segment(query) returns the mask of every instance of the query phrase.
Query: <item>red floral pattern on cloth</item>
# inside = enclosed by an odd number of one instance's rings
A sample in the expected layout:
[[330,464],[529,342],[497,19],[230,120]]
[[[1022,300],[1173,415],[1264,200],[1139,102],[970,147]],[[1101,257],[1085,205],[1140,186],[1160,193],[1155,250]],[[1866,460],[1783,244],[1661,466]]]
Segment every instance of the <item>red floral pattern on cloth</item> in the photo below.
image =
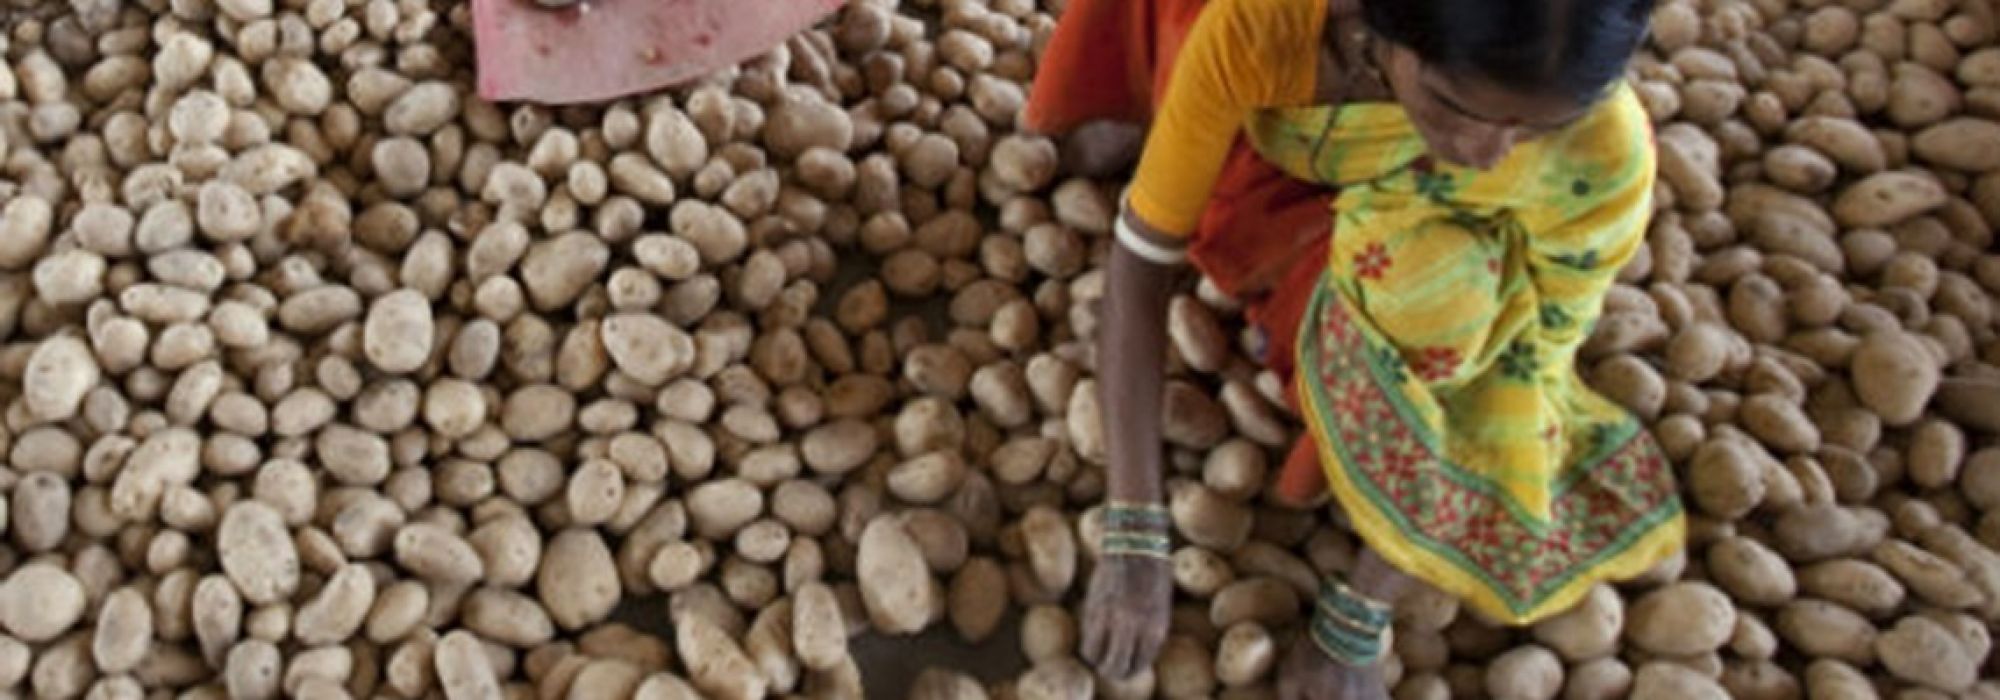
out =
[[1369,359],[1372,341],[1330,290],[1324,290],[1315,304],[1318,342],[1304,340],[1301,369],[1315,373],[1302,397],[1308,409],[1321,412],[1325,435],[1348,480],[1361,488],[1375,508],[1396,523],[1399,535],[1477,579],[1517,613],[1533,610],[1578,576],[1621,553],[1658,528],[1676,523],[1681,508],[1670,466],[1648,434],[1635,428],[1623,442],[1597,459],[1572,465],[1552,503],[1550,520],[1539,523],[1515,512],[1496,484],[1447,461],[1399,413],[1396,398],[1383,388]]
[[1438,381],[1449,378],[1456,373],[1462,361],[1460,354],[1454,347],[1428,347],[1421,350],[1412,361],[1413,368],[1421,379],[1428,382]]
[[1380,242],[1375,242],[1367,246],[1361,254],[1356,256],[1354,263],[1357,276],[1366,279],[1380,280],[1393,263],[1385,245]]

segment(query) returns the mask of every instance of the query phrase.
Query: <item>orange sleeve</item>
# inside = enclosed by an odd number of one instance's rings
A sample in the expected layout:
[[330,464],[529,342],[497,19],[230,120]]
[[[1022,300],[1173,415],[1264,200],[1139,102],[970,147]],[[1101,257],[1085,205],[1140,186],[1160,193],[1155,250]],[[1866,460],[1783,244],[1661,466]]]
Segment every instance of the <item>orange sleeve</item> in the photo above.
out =
[[1151,127],[1129,196],[1134,215],[1160,233],[1183,238],[1194,231],[1236,136],[1248,116],[1258,108],[1307,104],[1315,93],[1315,69],[1327,4],[1324,0],[1213,0],[1201,13],[1179,53],[1161,105]]

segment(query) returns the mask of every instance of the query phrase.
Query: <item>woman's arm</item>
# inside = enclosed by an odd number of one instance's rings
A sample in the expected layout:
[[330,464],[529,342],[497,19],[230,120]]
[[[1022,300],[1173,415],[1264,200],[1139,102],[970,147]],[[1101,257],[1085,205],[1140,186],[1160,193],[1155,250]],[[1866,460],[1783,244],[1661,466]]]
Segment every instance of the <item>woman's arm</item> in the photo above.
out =
[[[1123,679],[1150,669],[1166,639],[1171,616],[1172,584],[1168,522],[1163,504],[1161,399],[1166,360],[1166,310],[1176,274],[1175,265],[1148,259],[1122,241],[1113,244],[1109,257],[1098,342],[1097,366],[1108,466],[1105,537],[1086,597],[1080,651],[1104,676]],[[1155,258],[1178,247],[1154,233],[1131,211],[1121,212],[1120,237],[1140,237],[1139,247],[1153,251]]]
[[1297,57],[1315,46],[1324,2],[1287,0],[1215,0],[1205,7],[1175,61],[1174,73],[1152,127],[1109,255],[1097,366],[1108,465],[1105,543],[1086,595],[1079,651],[1105,676],[1122,679],[1150,669],[1167,636],[1171,617],[1173,584],[1163,482],[1162,400],[1167,349],[1166,314],[1178,263],[1245,117],[1255,108],[1311,97],[1311,64],[1300,70]]
[[[1176,274],[1176,268],[1147,260],[1122,245],[1113,245],[1108,259],[1098,354],[1098,374],[1107,435],[1109,500],[1132,503],[1160,503],[1163,497],[1162,479],[1163,447],[1160,416],[1166,354],[1166,312]],[[1165,241],[1128,210],[1120,214],[1127,226],[1155,241]]]

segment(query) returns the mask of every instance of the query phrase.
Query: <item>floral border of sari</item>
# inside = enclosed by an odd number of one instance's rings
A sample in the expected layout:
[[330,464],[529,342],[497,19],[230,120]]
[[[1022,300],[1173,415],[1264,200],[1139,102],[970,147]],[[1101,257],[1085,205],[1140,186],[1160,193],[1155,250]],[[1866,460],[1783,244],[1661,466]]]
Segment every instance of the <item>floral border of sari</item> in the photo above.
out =
[[1354,323],[1346,302],[1322,273],[1306,315],[1312,323],[1298,335],[1298,390],[1306,423],[1319,449],[1331,491],[1345,509],[1352,527],[1390,564],[1460,598],[1493,621],[1525,625],[1570,608],[1597,582],[1638,577],[1683,546],[1686,525],[1670,466],[1651,438],[1635,424],[1590,456],[1569,464],[1556,485],[1547,522],[1526,516],[1487,479],[1445,459],[1395,385],[1396,377],[1408,377],[1399,354],[1362,324]]

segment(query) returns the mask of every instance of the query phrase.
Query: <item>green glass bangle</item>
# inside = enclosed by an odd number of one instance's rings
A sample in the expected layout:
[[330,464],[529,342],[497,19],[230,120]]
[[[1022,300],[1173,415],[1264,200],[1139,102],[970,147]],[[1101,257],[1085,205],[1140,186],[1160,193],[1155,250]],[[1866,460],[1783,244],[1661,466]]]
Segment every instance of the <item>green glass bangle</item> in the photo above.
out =
[[1167,531],[1171,526],[1171,518],[1166,508],[1160,504],[1113,501],[1106,504],[1104,512],[1104,525],[1107,530],[1152,530]]
[[1169,537],[1163,533],[1105,532],[1099,550],[1100,557],[1128,556],[1159,559],[1165,560],[1171,558],[1171,542]]
[[1343,583],[1330,578],[1322,582],[1316,605],[1319,612],[1347,625],[1363,631],[1379,630],[1388,626],[1393,618],[1393,610],[1390,606],[1363,596]]
[[1331,658],[1347,666],[1367,666],[1379,661],[1388,648],[1392,628],[1393,610],[1385,604],[1366,598],[1340,582],[1329,579],[1322,584],[1309,630],[1314,643]]

